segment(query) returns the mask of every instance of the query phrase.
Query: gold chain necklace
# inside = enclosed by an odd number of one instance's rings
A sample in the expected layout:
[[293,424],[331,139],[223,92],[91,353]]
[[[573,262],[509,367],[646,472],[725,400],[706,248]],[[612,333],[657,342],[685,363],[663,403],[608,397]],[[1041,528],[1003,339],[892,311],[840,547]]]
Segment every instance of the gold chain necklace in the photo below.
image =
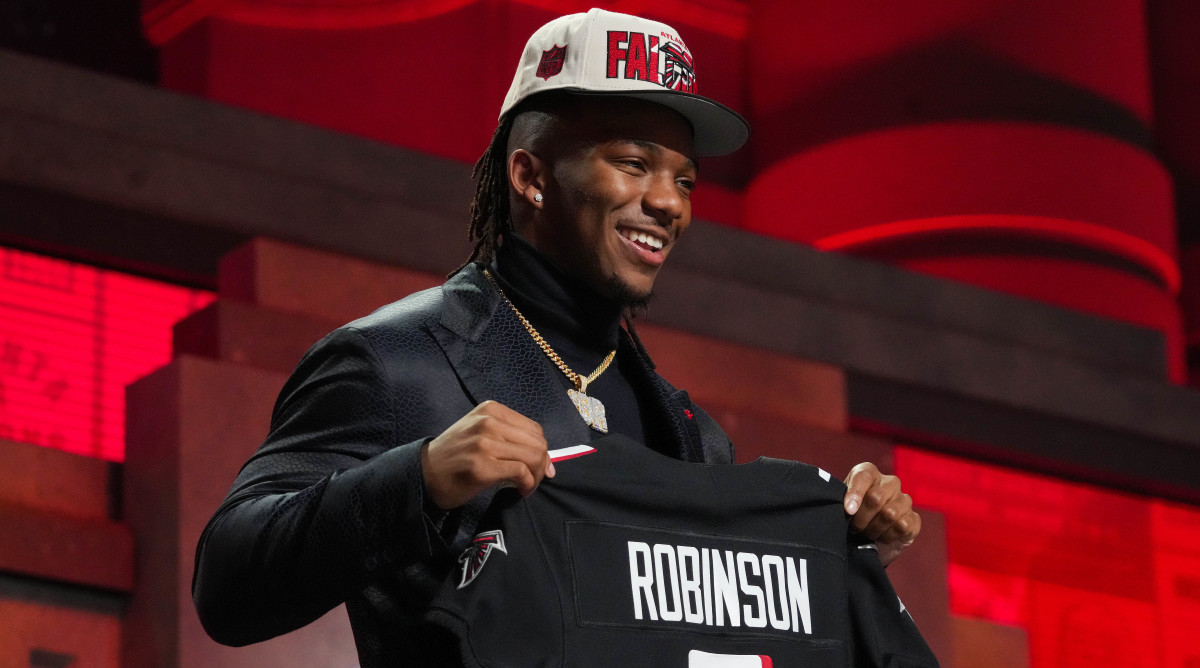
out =
[[591,374],[584,376],[570,369],[557,353],[553,350],[541,335],[514,305],[488,270],[484,268],[483,272],[496,288],[502,297],[537,344],[556,366],[576,387],[567,391],[569,397],[586,423],[592,428],[602,433],[608,433],[605,408],[597,398],[586,395],[586,390],[589,384],[596,380],[609,366],[613,360],[617,351],[614,348]]

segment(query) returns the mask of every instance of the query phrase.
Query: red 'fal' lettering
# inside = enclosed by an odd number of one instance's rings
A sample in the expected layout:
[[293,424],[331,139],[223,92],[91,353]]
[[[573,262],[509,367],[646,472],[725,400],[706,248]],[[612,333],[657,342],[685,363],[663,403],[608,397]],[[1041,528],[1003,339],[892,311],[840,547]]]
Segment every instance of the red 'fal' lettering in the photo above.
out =
[[649,82],[660,84],[659,67],[659,38],[654,35],[649,35],[649,47],[647,51],[647,67],[649,75]]
[[625,71],[625,78],[647,80],[647,58],[645,42],[645,36],[641,33],[631,32],[629,36],[629,43]]
[[629,33],[625,31],[608,31],[608,43],[607,78],[615,78],[619,77],[618,63],[623,62],[627,56],[627,50],[621,45],[629,40]]

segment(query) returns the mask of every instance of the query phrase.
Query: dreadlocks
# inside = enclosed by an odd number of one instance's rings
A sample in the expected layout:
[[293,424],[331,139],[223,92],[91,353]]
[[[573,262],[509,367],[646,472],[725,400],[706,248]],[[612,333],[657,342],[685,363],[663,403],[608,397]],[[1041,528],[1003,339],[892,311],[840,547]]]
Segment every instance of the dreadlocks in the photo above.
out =
[[494,257],[500,236],[511,228],[507,171],[507,147],[515,113],[508,113],[501,119],[487,148],[474,166],[472,177],[476,182],[476,191],[470,207],[470,219],[467,238],[475,243],[472,253],[466,262],[455,270],[451,275],[472,262],[490,263]]

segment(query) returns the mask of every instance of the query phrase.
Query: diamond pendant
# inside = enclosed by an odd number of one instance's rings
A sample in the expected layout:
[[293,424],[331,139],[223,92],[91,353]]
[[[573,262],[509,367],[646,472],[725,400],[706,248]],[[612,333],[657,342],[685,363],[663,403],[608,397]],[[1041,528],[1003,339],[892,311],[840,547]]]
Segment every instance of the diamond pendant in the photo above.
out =
[[583,419],[590,427],[602,433],[608,433],[607,424],[604,405],[597,399],[574,389],[568,389],[567,393]]

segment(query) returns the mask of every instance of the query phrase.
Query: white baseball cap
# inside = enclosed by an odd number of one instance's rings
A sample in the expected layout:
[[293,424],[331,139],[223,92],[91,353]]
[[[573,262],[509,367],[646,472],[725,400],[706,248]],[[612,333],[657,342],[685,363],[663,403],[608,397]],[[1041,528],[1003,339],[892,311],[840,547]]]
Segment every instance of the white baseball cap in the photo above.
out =
[[578,94],[622,96],[647,100],[667,106],[684,116],[692,124],[694,147],[699,157],[726,155],[740,148],[749,137],[749,125],[737,112],[717,102],[696,94],[696,78],[691,54],[675,30],[665,24],[630,15],[592,9],[586,13],[573,14],[554,19],[537,30],[526,43],[513,81],[501,110],[501,117],[523,100],[542,92],[557,90]]

